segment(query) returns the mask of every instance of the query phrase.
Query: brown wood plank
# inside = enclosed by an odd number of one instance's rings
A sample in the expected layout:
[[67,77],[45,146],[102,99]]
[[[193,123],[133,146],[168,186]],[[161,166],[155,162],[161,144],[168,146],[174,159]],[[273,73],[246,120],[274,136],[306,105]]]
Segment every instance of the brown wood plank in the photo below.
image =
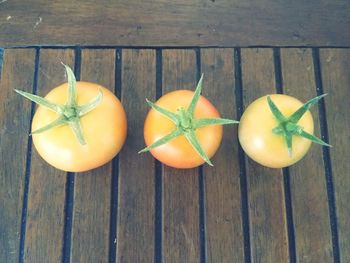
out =
[[[328,205],[325,174],[323,164],[322,149],[319,145],[313,144],[310,150],[307,154],[301,161],[290,167],[290,181],[294,222],[297,257],[297,262],[332,262],[332,245],[331,234],[328,210]],[[311,49],[281,49],[281,61],[284,93],[295,97],[304,102],[316,96],[315,79],[312,55]],[[314,122],[315,135],[319,137],[320,135],[318,111],[317,105],[311,109]]]
[[[38,154],[33,145],[33,150],[31,166],[31,174],[28,197],[28,210],[26,230],[25,255],[26,262],[47,262],[49,261],[60,262],[62,257],[62,249],[64,221],[65,191],[66,173],[58,170],[46,163]],[[61,49],[44,49],[40,51],[40,60],[38,76],[38,82],[37,95],[44,96],[52,89],[66,81],[64,66],[61,65],[61,61],[71,66],[74,66],[74,51],[70,49],[61,50]]]
[[32,92],[35,64],[35,49],[15,49],[9,50],[5,49],[0,84],[0,171],[0,234],[0,249],[1,261],[10,263],[19,261],[19,249],[21,230],[21,220],[24,188],[26,169],[26,162],[31,110],[31,103],[13,91],[14,88],[21,89],[28,92]]
[[[109,242],[110,212],[112,163],[110,162],[103,166],[94,170],[82,173],[75,174],[74,207],[72,233],[72,243],[71,258],[72,262],[108,262]],[[80,79],[86,81],[97,83],[105,87],[114,92],[115,82],[115,50],[82,50]]]
[[[164,262],[198,262],[199,258],[199,213],[198,168],[192,169],[174,169],[163,165],[163,188],[162,192],[163,196],[163,224],[163,249],[162,253]],[[194,50],[164,50],[162,53],[162,60],[163,64],[162,71],[163,76],[162,85],[163,94],[179,89],[189,89],[194,90],[197,82],[196,77],[197,72],[196,65],[196,55]]]
[[238,0],[234,1],[228,0],[215,1],[183,0],[177,1],[155,0],[144,2],[133,0],[105,1],[102,3],[91,0],[81,2],[65,0],[59,1],[31,0],[27,1],[13,0],[3,0],[0,4],[0,46],[21,45],[102,45],[165,46],[213,46],[296,45],[348,46],[350,42],[350,18],[349,14],[350,8],[346,0],[306,1],[293,2],[289,1],[257,0],[248,1]]
[[138,151],[144,147],[143,132],[143,123],[149,109],[145,101],[145,97],[154,100],[156,89],[156,57],[155,50],[123,50],[122,55],[122,100],[127,114],[128,122],[128,137],[120,155],[119,182],[119,201],[117,227],[117,262],[153,262],[154,256],[154,228],[155,168],[154,160],[150,154],[138,154]]
[[[238,152],[237,127],[236,125],[225,126],[221,147],[212,159],[214,167],[204,166],[205,190],[206,214],[207,262],[244,262],[243,241],[241,210]],[[233,49],[201,49],[201,69],[204,74],[203,89],[202,94],[208,98],[216,106],[222,117],[226,118],[237,119],[235,98],[234,95],[234,82]]]
[[335,196],[336,204],[340,254],[340,258],[341,262],[350,262],[350,222],[349,218],[350,212],[350,165],[349,140],[350,120],[349,111],[350,105],[349,100],[350,88],[350,77],[349,73],[350,63],[350,50],[346,49],[323,49],[320,53],[323,86],[324,92],[329,94],[325,99],[327,121],[328,125],[329,141],[333,148],[330,149],[330,157],[331,157]]
[[[283,179],[281,170],[266,168],[247,158],[246,165],[250,222],[251,256],[252,262],[287,262],[289,258],[285,208],[284,202]],[[242,49],[242,71],[243,93],[243,102],[245,107],[258,98],[267,94],[276,93],[275,88],[275,79],[272,49]]]

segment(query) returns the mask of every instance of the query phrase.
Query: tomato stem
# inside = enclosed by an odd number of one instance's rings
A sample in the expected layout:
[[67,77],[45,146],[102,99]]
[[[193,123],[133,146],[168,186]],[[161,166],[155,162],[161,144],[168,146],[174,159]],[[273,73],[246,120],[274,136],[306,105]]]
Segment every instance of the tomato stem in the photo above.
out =
[[218,125],[235,124],[239,122],[237,121],[228,119],[216,118],[212,118],[194,119],[194,113],[195,109],[201,94],[203,78],[203,73],[200,79],[195,90],[193,97],[186,111],[182,106],[175,113],[163,108],[156,104],[146,100],[149,105],[155,110],[170,120],[175,124],[174,130],[167,135],[161,138],[139,152],[140,153],[149,151],[166,143],[179,136],[184,135],[187,140],[202,159],[211,166],[213,166],[209,158],[204,150],[201,145],[196,135],[195,131],[196,129],[210,125]]
[[80,144],[85,145],[86,143],[81,125],[80,118],[87,114],[89,112],[96,108],[103,98],[103,94],[100,89],[98,95],[86,104],[80,106],[77,104],[77,100],[76,79],[73,72],[70,67],[62,63],[65,68],[67,74],[68,82],[68,102],[64,105],[60,105],[56,103],[51,102],[44,98],[39,96],[15,89],[15,92],[36,103],[57,113],[59,116],[57,119],[47,125],[36,130],[30,134],[36,134],[41,133],[59,126],[65,125],[69,125],[76,136],[80,143]]
[[270,109],[272,113],[276,119],[278,123],[278,125],[272,129],[272,132],[277,135],[282,135],[284,138],[286,143],[289,157],[292,157],[292,136],[300,136],[322,145],[331,147],[332,146],[315,136],[304,131],[302,126],[298,125],[297,123],[306,112],[321,99],[328,94],[324,94],[314,98],[310,100],[304,104],[288,118],[283,115],[276,105],[268,95],[267,97],[267,101]]

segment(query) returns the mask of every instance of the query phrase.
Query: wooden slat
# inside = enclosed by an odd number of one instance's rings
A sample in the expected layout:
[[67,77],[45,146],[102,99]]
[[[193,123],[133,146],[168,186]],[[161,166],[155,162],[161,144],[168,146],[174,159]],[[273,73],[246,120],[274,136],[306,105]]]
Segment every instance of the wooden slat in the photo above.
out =
[[350,120],[349,110],[350,106],[349,100],[350,88],[350,77],[349,73],[350,63],[350,50],[346,49],[326,49],[320,51],[323,86],[324,92],[329,94],[325,99],[327,122],[328,122],[329,142],[334,147],[330,149],[336,204],[340,253],[341,262],[350,262],[350,222],[349,218],[350,212],[350,205],[349,201],[350,195],[350,163],[349,142]]
[[[88,172],[75,174],[74,206],[72,234],[72,243],[71,258],[72,262],[108,262],[110,214],[112,162],[110,162],[101,167]],[[82,54],[80,79],[86,81],[97,83],[105,87],[114,92],[115,82],[115,50],[83,50]]]
[[[211,159],[215,167],[204,166],[206,212],[207,262],[244,262],[242,225],[240,191],[238,153],[237,126],[234,125],[230,126],[225,126],[222,144],[215,156]],[[203,49],[201,52],[201,68],[204,75],[203,90],[202,94],[211,100],[223,117],[227,118],[236,119],[236,106],[234,94],[234,86],[233,49]]]
[[[192,169],[175,169],[165,166],[163,168],[163,212],[163,249],[162,253],[164,262],[198,262],[199,256],[199,213],[198,168]],[[189,89],[194,90],[196,83],[196,55],[194,50],[166,50],[162,52],[162,60],[163,64],[162,71],[163,76],[162,85],[163,94],[179,89]]]
[[122,101],[127,112],[128,124],[128,137],[120,155],[119,182],[119,198],[117,234],[117,258],[118,262],[153,262],[154,256],[154,208],[155,188],[154,184],[155,178],[155,164],[153,159],[150,154],[138,154],[138,151],[144,147],[143,132],[143,124],[146,114],[149,109],[145,101],[145,97],[154,100],[155,96],[156,69],[155,65],[156,59],[156,55],[154,50],[123,50],[122,55]]
[[[313,144],[310,150],[304,158],[296,164],[290,167],[290,180],[295,231],[297,258],[298,262],[332,262],[332,244],[328,209],[326,183],[322,154],[322,149],[319,145]],[[295,97],[304,102],[316,96],[315,79],[312,55],[311,49],[281,49],[281,59],[284,93]],[[319,122],[317,106],[315,106],[311,110],[314,121],[315,136],[320,136]]]
[[15,88],[24,90],[28,92],[32,92],[35,64],[35,50],[31,49],[15,49],[4,51],[4,62],[1,75],[0,86],[0,176],[0,252],[1,261],[10,263],[14,262],[18,262],[21,227],[21,219],[26,168],[26,162],[31,110],[31,102],[16,94],[13,90]]
[[68,45],[109,45],[158,46],[238,46],[267,45],[299,45],[346,46],[350,44],[350,33],[348,29],[350,25],[350,7],[346,0],[306,1],[293,2],[289,1],[257,0],[248,1],[214,0],[209,1],[187,0],[170,1],[164,0],[152,0],[145,2],[133,0],[106,1],[102,3],[91,0],[81,2],[65,0],[61,1],[30,0],[26,1],[14,0],[2,0],[0,4],[0,46],[19,45],[55,45],[59,44]]
[[[281,170],[275,169],[269,169],[262,166],[247,158],[246,164],[249,208],[250,224],[250,230],[252,262],[287,262],[289,256],[288,247],[285,206],[284,203],[283,180]],[[275,89],[274,74],[273,54],[271,49],[242,49],[242,70],[243,92],[243,100],[245,107],[254,100],[266,94],[276,93]]]
[[[33,150],[31,166],[31,173],[28,198],[28,211],[26,231],[25,254],[25,258],[26,262],[46,262],[51,260],[55,262],[61,261],[62,255],[62,248],[64,221],[65,191],[66,173],[58,170],[46,163],[38,154],[33,145]],[[66,81],[64,66],[61,65],[61,61],[71,66],[74,66],[74,51],[70,49],[62,50],[45,49],[40,51],[40,60],[38,76],[38,83],[37,94],[44,97],[50,90]]]

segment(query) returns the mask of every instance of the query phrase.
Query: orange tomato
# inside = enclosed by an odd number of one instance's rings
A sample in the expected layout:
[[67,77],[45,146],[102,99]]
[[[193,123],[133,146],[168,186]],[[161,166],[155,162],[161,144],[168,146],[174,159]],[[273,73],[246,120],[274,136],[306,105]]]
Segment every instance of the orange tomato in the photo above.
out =
[[[33,142],[36,149],[43,159],[56,168],[66,171],[77,172],[86,171],[100,166],[110,161],[120,150],[124,143],[126,137],[127,127],[126,115],[123,106],[115,95],[107,89],[97,84],[80,81],[76,81],[77,99],[77,105],[83,105],[90,101],[101,91],[103,96],[102,101],[91,111],[80,118],[82,129],[86,144],[82,145],[79,141],[69,125],[64,125],[50,129],[44,132],[33,135]],[[52,122],[60,116],[57,113],[45,107],[39,106],[33,118],[32,127],[32,131],[36,130]],[[64,106],[68,99],[68,84],[66,83],[53,89],[45,98],[50,101]]]
[[[151,154],[159,161],[169,166],[176,168],[191,168],[199,166],[205,162],[186,139],[184,135],[180,135],[180,136],[162,145],[150,150]],[[176,125],[166,117],[154,109],[151,109],[146,118],[144,125],[144,137],[146,145],[148,146],[168,134],[176,128]],[[195,133],[201,146],[210,159],[218,149],[222,139],[223,131],[222,125],[209,125],[195,130]],[[181,107],[187,109],[194,95],[194,92],[189,90],[178,90],[166,94],[159,99],[155,104],[175,113]],[[220,115],[216,108],[204,97],[200,96],[194,111],[194,119],[209,118],[220,118]]]

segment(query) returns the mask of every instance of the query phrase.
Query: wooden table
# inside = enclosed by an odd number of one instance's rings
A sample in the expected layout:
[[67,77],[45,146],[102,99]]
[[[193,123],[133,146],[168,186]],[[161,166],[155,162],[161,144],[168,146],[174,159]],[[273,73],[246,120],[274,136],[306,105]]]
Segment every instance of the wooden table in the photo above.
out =
[[[350,262],[350,175],[349,132],[350,56],[349,5],[344,1],[330,1],[322,4],[315,1],[296,4],[267,1],[235,2],[227,1],[183,1],[168,3],[164,1],[103,1],[97,5],[92,0],[82,3],[63,1],[9,1],[0,1],[0,78],[0,262],[65,262],[273,262]],[[311,110],[314,117],[316,134],[332,144],[334,148],[324,148],[314,144],[305,158],[292,167],[282,170],[264,168],[248,158],[240,148],[237,138],[237,126],[225,127],[223,143],[213,159],[214,167],[204,166],[197,169],[177,170],[162,165],[147,154],[136,154],[143,146],[143,122],[148,109],[144,98],[155,100],[168,91],[182,88],[193,89],[201,73],[205,75],[203,92],[225,117],[239,119],[245,107],[257,97],[271,93],[286,93],[305,101],[319,94],[328,93],[327,97]],[[78,79],[100,83],[115,92],[124,105],[128,119],[128,137],[122,151],[113,161],[98,169],[83,173],[65,173],[51,167],[39,157],[28,135],[35,106],[12,91],[17,88],[43,95],[66,79],[61,61],[73,67]]]

